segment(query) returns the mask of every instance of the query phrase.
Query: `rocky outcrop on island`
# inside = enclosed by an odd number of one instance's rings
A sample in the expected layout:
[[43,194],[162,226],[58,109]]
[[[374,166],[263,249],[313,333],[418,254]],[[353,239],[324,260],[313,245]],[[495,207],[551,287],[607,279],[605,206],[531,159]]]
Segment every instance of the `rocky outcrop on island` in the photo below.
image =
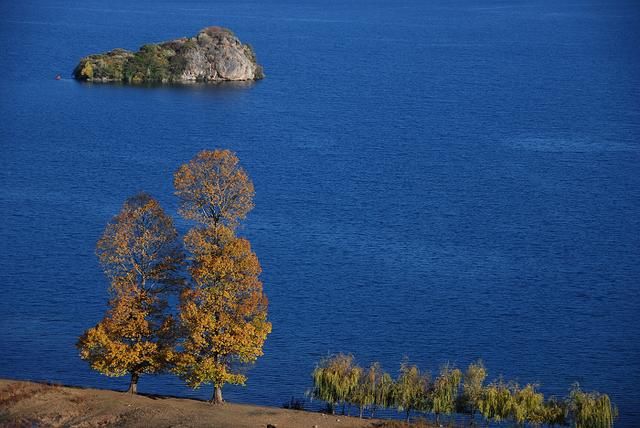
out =
[[230,30],[220,27],[209,27],[200,31],[195,37],[178,39],[156,44],[143,45],[136,53],[122,49],[117,49],[101,54],[90,55],[80,60],[73,73],[76,79],[93,82],[160,83],[214,82],[231,81],[243,81],[258,80],[264,77],[262,66],[257,63],[255,53],[250,45],[242,43]]

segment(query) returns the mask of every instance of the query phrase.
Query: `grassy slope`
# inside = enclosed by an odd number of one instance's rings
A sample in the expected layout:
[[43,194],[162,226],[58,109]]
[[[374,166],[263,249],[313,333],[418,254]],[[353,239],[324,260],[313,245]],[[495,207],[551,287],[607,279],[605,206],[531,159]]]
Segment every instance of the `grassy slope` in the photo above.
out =
[[122,392],[52,385],[48,384],[0,379],[0,426],[78,426],[89,427],[96,426],[169,427],[265,427],[271,423],[279,428],[288,427],[367,427],[380,426],[379,422],[368,420],[301,411],[228,403],[222,406],[212,406],[200,400],[155,396],[133,396]]

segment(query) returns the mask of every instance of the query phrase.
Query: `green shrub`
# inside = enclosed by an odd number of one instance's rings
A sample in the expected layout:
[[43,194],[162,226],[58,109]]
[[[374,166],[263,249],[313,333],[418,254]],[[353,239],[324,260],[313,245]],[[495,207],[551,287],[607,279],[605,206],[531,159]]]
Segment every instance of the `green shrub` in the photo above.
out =
[[575,384],[570,394],[569,401],[569,412],[570,418],[575,428],[612,428],[614,420],[618,415],[617,407],[613,406],[608,395],[595,392],[588,393],[581,390],[578,384]]
[[116,49],[103,54],[93,55],[83,58],[74,70],[74,76],[81,80],[106,80],[121,81],[124,76],[124,67],[128,60],[133,57],[132,53],[123,49]]
[[479,408],[479,403],[482,397],[484,385],[484,382],[487,376],[487,372],[481,360],[478,361],[469,365],[463,377],[462,393],[459,400],[458,407],[459,411],[465,413],[469,413],[473,416]]
[[426,411],[430,410],[430,406],[428,394],[430,387],[430,379],[428,374],[422,374],[416,365],[409,365],[408,361],[404,361],[401,365],[399,376],[394,386],[393,393],[393,402],[398,411],[405,412],[407,423],[410,418],[411,411],[415,410],[420,411]]
[[568,407],[566,402],[557,400],[553,397],[544,402],[544,421],[547,425],[551,426],[560,425],[562,426],[567,425]]
[[334,411],[336,403],[348,403],[359,407],[361,418],[366,408],[370,408],[373,417],[377,408],[395,408],[406,415],[407,422],[413,411],[435,413],[437,426],[440,414],[464,413],[471,414],[471,420],[475,422],[475,412],[479,411],[487,422],[510,422],[515,426],[571,426],[575,428],[611,428],[619,413],[606,394],[582,391],[577,384],[573,387],[567,399],[560,400],[553,397],[546,399],[535,384],[526,384],[523,388],[514,382],[505,382],[500,378],[485,386],[487,372],[481,361],[470,364],[464,374],[459,370],[448,365],[443,366],[437,378],[432,383],[428,373],[421,373],[420,369],[404,360],[395,381],[381,369],[379,363],[372,363],[366,372],[355,364],[351,355],[339,354],[321,361],[313,372],[314,384],[313,396],[327,402],[330,411]]
[[545,422],[545,415],[544,398],[543,394],[536,391],[536,385],[527,384],[524,388],[520,388],[515,384],[512,390],[513,398],[513,419],[516,423],[521,424],[528,422],[534,424],[541,424]]
[[343,405],[343,412],[347,400],[357,386],[361,375],[362,369],[355,364],[352,355],[340,354],[324,359],[317,365],[312,374],[314,385],[312,396],[327,402],[331,409],[331,413],[335,413],[335,406],[341,402]]
[[459,369],[453,368],[446,364],[441,369],[439,376],[435,379],[432,390],[430,392],[430,401],[432,406],[432,410],[436,415],[436,422],[439,422],[439,414],[451,414],[455,412],[458,399],[459,388],[462,378],[462,374]]
[[149,44],[141,47],[124,66],[124,79],[131,83],[152,82],[166,82],[171,81],[170,58],[175,56],[175,52],[168,49],[164,49],[158,45],[153,44]]
[[514,402],[510,387],[501,380],[490,384],[484,388],[482,397],[479,403],[479,409],[481,413],[486,419],[498,421],[508,420],[511,416],[513,412]]

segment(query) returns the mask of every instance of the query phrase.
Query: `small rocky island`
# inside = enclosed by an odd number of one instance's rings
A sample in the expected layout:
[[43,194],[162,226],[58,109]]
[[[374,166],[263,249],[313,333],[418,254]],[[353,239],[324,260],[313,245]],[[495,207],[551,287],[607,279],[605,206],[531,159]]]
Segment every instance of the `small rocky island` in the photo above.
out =
[[226,81],[245,81],[258,80],[264,77],[262,66],[257,63],[255,53],[250,45],[242,43],[230,30],[220,27],[209,27],[200,31],[195,37],[178,39],[156,44],[146,44],[136,53],[123,49],[117,49],[101,54],[90,55],[80,60],[73,73],[75,78],[79,80],[94,82],[157,83],[221,82]]

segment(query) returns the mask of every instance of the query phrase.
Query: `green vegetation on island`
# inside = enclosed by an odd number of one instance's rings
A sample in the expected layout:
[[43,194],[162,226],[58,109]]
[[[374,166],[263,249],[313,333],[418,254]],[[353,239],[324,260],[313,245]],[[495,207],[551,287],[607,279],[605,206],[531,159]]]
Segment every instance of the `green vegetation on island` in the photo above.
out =
[[183,38],[157,44],[145,44],[136,52],[118,48],[105,53],[90,55],[81,59],[73,73],[74,77],[79,80],[96,82],[153,83],[218,82],[225,81],[235,81],[258,80],[264,77],[263,69],[257,62],[255,52],[250,45],[241,43],[231,30],[220,27],[209,27],[200,31],[195,37]]

